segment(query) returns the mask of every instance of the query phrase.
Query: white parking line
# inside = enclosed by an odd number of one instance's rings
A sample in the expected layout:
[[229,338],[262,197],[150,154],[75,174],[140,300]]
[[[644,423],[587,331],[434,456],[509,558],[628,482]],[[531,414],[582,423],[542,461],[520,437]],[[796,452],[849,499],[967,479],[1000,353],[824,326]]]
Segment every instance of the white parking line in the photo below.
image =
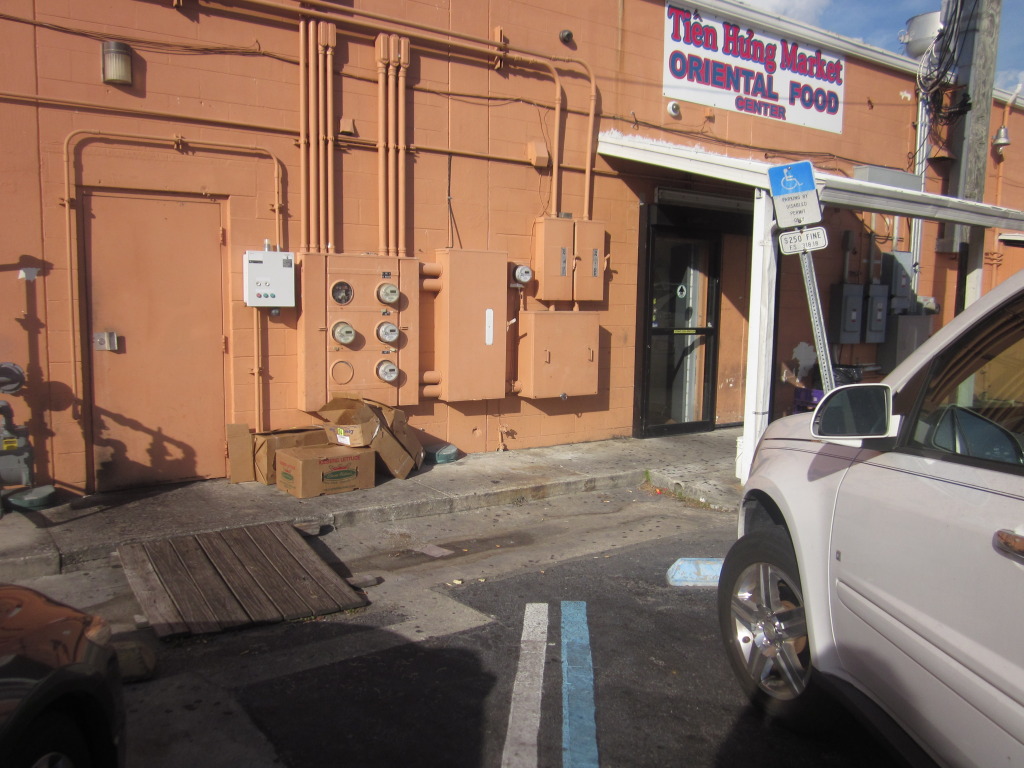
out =
[[508,725],[502,759],[502,768],[535,768],[538,764],[538,739],[540,727],[541,705],[548,625],[548,605],[544,603],[530,603],[525,606],[521,644],[517,672],[513,687]]

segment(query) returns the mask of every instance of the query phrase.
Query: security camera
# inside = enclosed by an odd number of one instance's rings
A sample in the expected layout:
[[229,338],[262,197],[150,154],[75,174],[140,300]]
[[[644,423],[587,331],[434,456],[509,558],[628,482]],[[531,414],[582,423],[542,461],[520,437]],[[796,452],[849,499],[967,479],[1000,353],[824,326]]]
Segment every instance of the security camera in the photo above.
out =
[[681,109],[680,104],[676,101],[670,101],[667,105],[667,110],[669,115],[676,118],[680,117],[681,113]]

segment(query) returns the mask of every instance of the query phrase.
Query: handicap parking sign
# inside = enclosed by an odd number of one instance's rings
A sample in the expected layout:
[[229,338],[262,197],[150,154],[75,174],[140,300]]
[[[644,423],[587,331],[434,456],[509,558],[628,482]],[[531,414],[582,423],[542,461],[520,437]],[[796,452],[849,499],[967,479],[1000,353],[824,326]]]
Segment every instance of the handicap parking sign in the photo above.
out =
[[799,227],[821,221],[820,202],[818,198],[813,165],[809,160],[775,166],[768,168],[769,182],[775,208],[777,222],[780,228]]

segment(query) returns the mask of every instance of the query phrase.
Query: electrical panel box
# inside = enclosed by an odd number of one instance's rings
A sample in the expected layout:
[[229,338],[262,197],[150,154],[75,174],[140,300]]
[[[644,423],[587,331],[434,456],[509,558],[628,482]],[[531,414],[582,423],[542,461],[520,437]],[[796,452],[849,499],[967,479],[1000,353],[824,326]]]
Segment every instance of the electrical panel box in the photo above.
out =
[[508,254],[504,252],[445,249],[436,251],[436,261],[441,270],[440,288],[434,301],[434,351],[436,372],[440,375],[440,400],[447,402],[470,401],[505,398],[507,385],[508,289]]
[[[328,254],[326,266],[326,353],[327,398],[343,392],[351,392],[390,405],[399,405],[399,387],[410,378],[418,384],[418,372],[406,370],[408,338],[418,330],[409,325],[416,322],[416,313],[409,312],[411,299],[400,287],[400,259],[373,255],[346,255]],[[419,263],[411,260],[410,265],[418,275]]]
[[271,251],[245,251],[243,263],[243,296],[246,306],[278,308],[295,306],[296,285],[295,254],[291,252]]
[[586,220],[576,220],[575,225],[575,263],[573,273],[573,300],[578,301],[603,301],[605,297],[605,281],[604,277],[606,264],[605,243],[605,228],[603,223]]
[[877,359],[883,374],[889,373],[932,335],[933,315],[894,315],[889,318],[890,328],[884,343],[879,347]]
[[598,390],[598,365],[600,332],[599,312],[588,312],[521,311],[519,315],[520,330],[518,363],[520,396],[531,399],[556,398],[596,394]]
[[533,266],[537,284],[536,298],[543,301],[573,300],[574,237],[575,231],[574,222],[571,218],[545,217],[535,220],[533,244]]
[[865,309],[864,326],[864,343],[880,344],[885,340],[888,311],[889,289],[888,285],[882,284],[873,284],[868,286]]
[[864,286],[860,284],[840,284],[832,286],[830,308],[833,342],[840,344],[855,344],[861,341],[863,325],[864,295]]
[[913,253],[905,251],[896,251],[882,254],[882,282],[887,285],[892,298],[890,306],[894,313],[906,312],[911,308],[914,265]]

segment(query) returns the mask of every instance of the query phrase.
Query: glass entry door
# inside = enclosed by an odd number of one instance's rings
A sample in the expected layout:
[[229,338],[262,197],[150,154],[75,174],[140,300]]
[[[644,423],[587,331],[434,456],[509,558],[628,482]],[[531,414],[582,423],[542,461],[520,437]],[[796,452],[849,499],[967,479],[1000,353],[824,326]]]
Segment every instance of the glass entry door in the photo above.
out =
[[713,386],[717,347],[715,323],[717,307],[718,239],[680,236],[678,228],[654,227],[650,229],[646,314],[644,379],[640,430],[643,436],[713,429],[714,391]]

